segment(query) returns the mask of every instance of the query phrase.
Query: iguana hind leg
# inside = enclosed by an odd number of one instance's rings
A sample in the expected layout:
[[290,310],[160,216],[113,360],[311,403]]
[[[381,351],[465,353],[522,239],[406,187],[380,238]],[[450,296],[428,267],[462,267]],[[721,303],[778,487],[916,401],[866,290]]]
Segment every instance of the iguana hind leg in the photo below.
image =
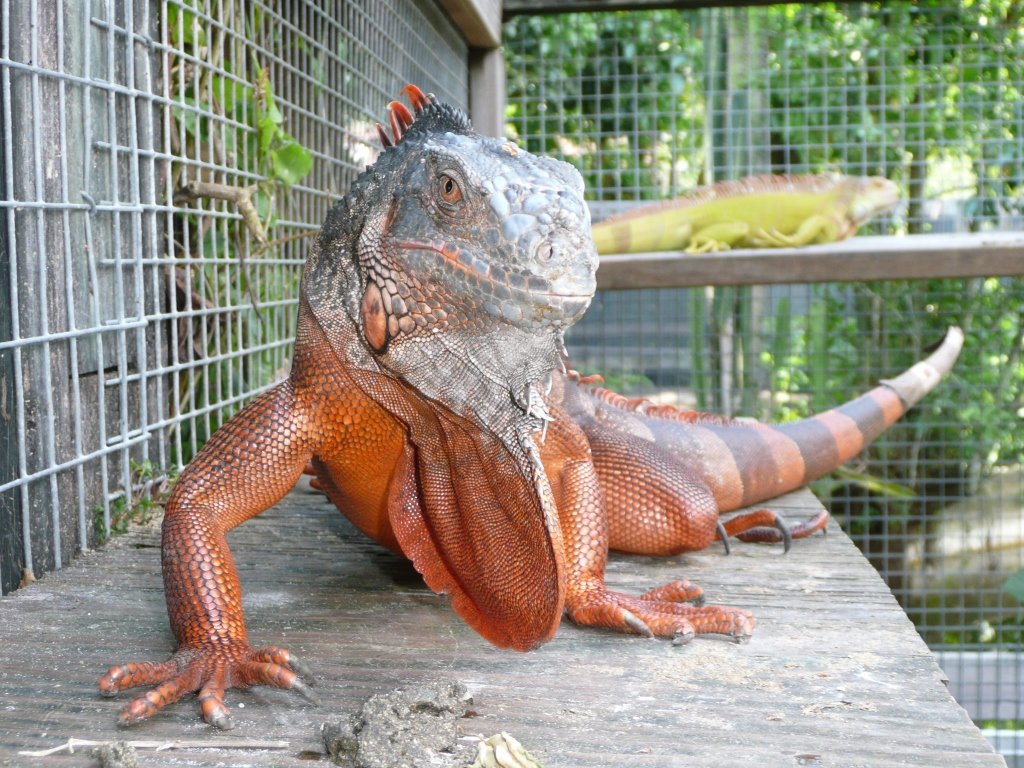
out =
[[826,215],[816,214],[803,221],[792,235],[786,235],[775,229],[768,230],[758,229],[752,233],[751,240],[756,247],[791,247],[802,246],[818,242],[831,242],[837,239],[839,227],[834,218]]
[[[623,632],[671,638],[679,644],[702,634],[726,635],[739,642],[748,639],[756,623],[749,612],[720,606],[684,604],[688,602],[703,603],[703,590],[685,581],[677,581],[636,597],[609,590],[603,581],[609,542],[609,512],[588,443],[588,438],[564,411],[558,411],[556,421],[550,425],[541,452],[557,505],[565,552],[566,576],[566,607],[569,617],[578,624],[605,627]],[[638,518],[627,522],[643,536],[648,520]],[[714,538],[715,523],[712,519],[707,537]],[[656,527],[654,537],[662,536],[665,531]],[[623,467],[624,476],[632,467]]]
[[727,250],[741,243],[749,235],[750,227],[746,222],[736,220],[722,220],[704,227],[693,233],[685,252],[691,254],[700,254],[709,252]]

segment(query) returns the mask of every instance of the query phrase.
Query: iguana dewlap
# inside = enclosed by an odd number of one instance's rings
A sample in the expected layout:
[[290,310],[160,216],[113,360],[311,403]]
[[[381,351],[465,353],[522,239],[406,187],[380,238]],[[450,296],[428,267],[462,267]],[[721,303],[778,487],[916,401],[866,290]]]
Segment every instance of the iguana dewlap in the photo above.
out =
[[674,199],[637,208],[593,225],[593,238],[600,255],[675,250],[699,253],[745,247],[781,247],[833,242],[852,236],[863,223],[895,206],[899,199],[898,186],[883,177],[854,177],[831,175],[759,176],[735,181],[723,181]]
[[[157,686],[122,710],[125,723],[147,717],[189,691],[198,691],[203,718],[221,728],[232,726],[224,700],[226,688],[268,684],[311,695],[295,656],[278,646],[254,649],[247,640],[238,575],[224,533],[281,500],[309,464],[320,486],[347,517],[372,539],[410,558],[432,589],[448,592],[454,609],[487,640],[503,648],[526,650],[553,637],[565,610],[578,623],[687,641],[698,633],[748,639],[755,622],[746,610],[701,605],[701,589],[681,580],[636,597],[607,590],[603,573],[609,549],[667,555],[707,547],[719,533],[778,540],[785,525],[767,510],[719,525],[718,513],[793,489],[848,459],[936,383],[954,361],[963,336],[954,330],[930,360],[839,410],[781,427],[743,425],[625,400],[558,373],[563,331],[583,314],[594,292],[596,261],[581,177],[572,167],[473,133],[464,114],[409,87],[416,117],[393,101],[394,144],[382,133],[385,151],[329,214],[304,267],[291,377],[244,408],[215,434],[181,475],[165,508],[162,559],[169,618],[179,648],[167,662],[114,666],[98,683],[107,695],[142,684]],[[802,537],[826,524],[824,515],[792,531]]]

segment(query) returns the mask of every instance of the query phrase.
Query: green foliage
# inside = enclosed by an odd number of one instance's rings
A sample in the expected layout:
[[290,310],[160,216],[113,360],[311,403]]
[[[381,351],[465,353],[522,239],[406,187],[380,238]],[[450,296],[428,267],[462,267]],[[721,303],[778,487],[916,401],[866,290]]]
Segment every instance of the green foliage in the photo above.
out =
[[1018,0],[922,0],[916,2],[829,3],[779,5],[751,10],[649,11],[517,17],[504,25],[508,68],[508,133],[530,150],[560,156],[582,170],[590,200],[648,200],[678,194],[698,184],[758,172],[839,172],[882,175],[900,183],[911,202],[906,221],[892,220],[889,231],[926,231],[921,202],[926,198],[961,198],[973,229],[998,223],[999,215],[1024,211],[1024,142],[1019,130],[1024,112],[1024,32]]
[[[259,187],[252,200],[264,231],[271,234],[278,221],[278,198],[311,173],[313,155],[286,130],[286,121],[275,95],[269,69],[256,57],[230,55],[221,47],[234,44],[232,34],[221,34],[204,17],[205,2],[185,0],[184,6],[168,4],[168,26],[171,48],[186,55],[171,55],[173,152],[221,166],[237,169],[237,173],[220,174],[193,167],[188,171],[206,181]],[[179,327],[178,362],[224,355],[225,351],[261,347],[261,351],[217,363],[192,367],[181,377],[172,414],[207,409],[202,416],[179,423],[181,449],[171,459],[185,465],[238,406],[209,409],[220,402],[231,400],[268,382],[277,374],[279,352],[270,344],[288,332],[291,322],[280,317],[281,309],[270,309],[270,318],[259,317],[254,308],[201,317]],[[203,261],[182,262],[176,278],[190,287],[194,295],[179,309],[202,307],[206,303],[244,307],[248,304],[277,307],[298,294],[296,270],[252,265],[255,255],[267,260],[276,250],[253,253],[251,233],[239,220],[179,214],[175,220],[176,240]],[[255,7],[249,12],[221,20],[230,27],[243,28],[248,39],[265,26],[262,8]],[[174,187],[179,187],[186,165],[174,164]],[[195,59],[215,66],[196,66]]]
[[93,526],[97,544],[102,545],[110,535],[122,535],[128,531],[130,524],[145,525],[152,521],[165,500],[169,495],[177,478],[177,472],[170,473],[157,485],[154,479],[155,467],[149,459],[140,463],[130,460],[130,473],[132,492],[129,502],[124,495],[114,500],[110,507],[110,530],[106,528],[104,522],[104,508],[98,504],[94,509]]
[[262,69],[257,66],[255,123],[258,134],[258,154],[260,171],[269,178],[278,181],[287,189],[307,175],[312,168],[312,158],[310,152],[289,135],[282,127],[284,119],[276,105],[267,67]]
[[[585,178],[588,199],[617,199],[620,189],[624,198],[655,199],[674,189],[692,186],[700,172],[700,161],[673,167],[674,147],[701,145],[706,114],[699,69],[705,47],[691,15],[672,11],[651,11],[634,14],[604,13],[519,17],[505,25],[504,34],[507,54],[508,134],[532,152],[557,155],[577,166]],[[673,173],[682,174],[672,184]]]

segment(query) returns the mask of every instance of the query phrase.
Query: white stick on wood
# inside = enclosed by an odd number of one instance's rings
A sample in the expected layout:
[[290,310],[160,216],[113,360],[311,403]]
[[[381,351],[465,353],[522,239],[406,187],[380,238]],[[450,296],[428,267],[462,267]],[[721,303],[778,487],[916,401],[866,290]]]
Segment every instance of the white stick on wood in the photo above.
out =
[[[222,741],[126,741],[128,745],[138,749],[152,749],[156,751],[161,751],[171,749],[286,749],[291,742],[285,741],[220,740]],[[19,756],[44,757],[67,750],[69,754],[74,754],[75,747],[101,746],[110,742],[87,740],[72,737],[65,743],[49,749],[38,751],[18,751]]]

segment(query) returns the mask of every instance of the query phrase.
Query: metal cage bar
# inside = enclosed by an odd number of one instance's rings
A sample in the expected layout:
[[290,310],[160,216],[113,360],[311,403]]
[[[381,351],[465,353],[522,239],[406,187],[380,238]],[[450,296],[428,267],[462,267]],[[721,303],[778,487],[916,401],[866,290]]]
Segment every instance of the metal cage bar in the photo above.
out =
[[296,239],[258,254],[233,204],[209,200],[175,203],[174,196],[190,179],[242,186],[263,182],[271,170],[254,145],[258,71],[266,67],[285,131],[310,154],[313,170],[288,188],[265,185],[261,211],[271,240],[317,230],[326,213],[380,149],[373,126],[406,82],[414,82],[456,105],[468,107],[468,49],[454,25],[430,0],[401,0],[389,5],[353,0],[321,0],[290,4],[233,0],[91,0],[70,4],[41,0],[0,2],[0,164],[3,168],[0,201],[0,434],[9,450],[0,461],[0,585],[5,593],[95,545],[137,513],[142,499],[188,461],[220,423],[288,373],[299,277],[310,240]]

